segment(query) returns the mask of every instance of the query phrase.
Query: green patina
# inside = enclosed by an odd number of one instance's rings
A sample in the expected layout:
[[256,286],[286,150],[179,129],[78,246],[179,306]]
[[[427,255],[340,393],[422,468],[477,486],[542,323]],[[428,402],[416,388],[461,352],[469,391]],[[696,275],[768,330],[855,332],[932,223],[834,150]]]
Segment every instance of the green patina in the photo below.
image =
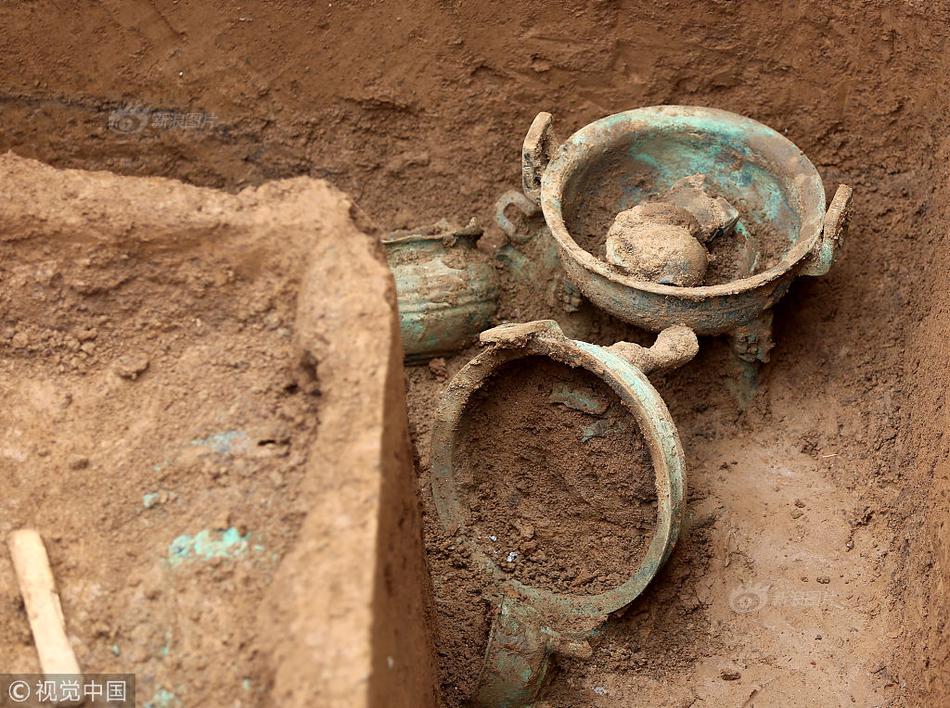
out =
[[[734,141],[742,136],[736,132],[711,133],[698,141],[692,133],[682,134],[646,131],[644,135],[633,140],[625,150],[629,166],[622,172],[621,198],[616,211],[627,209],[650,197],[668,190],[678,179],[695,174],[703,174],[716,192],[745,205],[745,218],[752,225],[773,227],[780,230],[791,246],[799,239],[801,223],[799,216],[789,203],[788,191],[780,176],[761,166],[747,144]],[[639,179],[645,172],[650,177],[645,181]]]
[[174,708],[183,704],[174,693],[161,686],[153,695],[150,701],[145,703],[145,708]]
[[[517,707],[532,705],[549,669],[553,638],[565,641],[576,651],[584,651],[589,632],[613,612],[633,601],[645,588],[669,554],[678,535],[684,490],[683,453],[670,413],[642,370],[614,350],[566,338],[555,321],[541,321],[527,324],[501,326],[482,334],[482,341],[495,345],[479,354],[452,380],[436,418],[431,447],[432,491],[440,521],[446,527],[458,528],[464,513],[454,473],[453,460],[461,418],[472,394],[500,367],[513,359],[541,354],[585,368],[605,381],[633,414],[647,440],[655,467],[658,505],[656,529],[645,557],[625,582],[597,595],[559,594],[525,584],[507,575],[475,541],[468,545],[473,559],[505,589],[499,612],[495,615],[477,692],[476,705]],[[689,343],[683,331],[671,333],[683,347],[657,348],[655,366],[682,364],[677,353]],[[577,405],[578,410],[596,410],[602,408],[575,387],[564,387],[557,396]],[[602,433],[606,429],[596,419],[583,433]],[[698,345],[692,336],[693,354]]]
[[605,421],[597,421],[597,422],[586,426],[582,429],[581,442],[585,443],[596,437],[605,437],[608,431],[608,427]]
[[574,410],[593,415],[603,414],[608,408],[608,401],[598,396],[592,391],[586,388],[564,384],[556,384],[548,398],[550,402],[563,405]]
[[172,637],[170,632],[166,631],[164,635],[164,642],[162,646],[159,651],[161,656],[166,659],[170,655],[171,651]]
[[231,527],[221,532],[202,530],[193,536],[186,534],[176,537],[168,547],[168,562],[174,566],[187,561],[200,560],[210,560],[215,558],[236,559],[246,555],[248,548],[249,534],[242,535],[237,528]]
[[[556,150],[550,164],[532,164],[530,170],[541,175],[541,203],[547,223],[557,241],[566,275],[592,304],[621,319],[654,332],[674,324],[686,325],[701,335],[725,334],[754,325],[786,292],[797,275],[822,275],[831,267],[838,238],[846,229],[851,190],[840,186],[839,206],[828,234],[823,231],[826,210],[824,188],[816,169],[795,145],[779,133],[751,119],[715,109],[681,106],[659,106],[622,112],[587,124]],[[602,260],[580,247],[570,232],[583,233],[590,217],[584,205],[601,195],[606,209],[620,211],[666,191],[678,180],[694,174],[703,174],[709,187],[740,210],[741,219],[736,229],[746,242],[741,255],[745,275],[728,283],[688,288],[636,281],[613,271]],[[766,233],[779,237],[787,245],[780,254],[771,254],[768,266],[762,269],[758,243]],[[761,360],[768,352],[764,343],[754,355]]]
[[491,324],[497,305],[498,283],[494,266],[486,255],[479,253],[475,246],[480,231],[463,231],[432,234],[404,234],[384,240],[388,262],[395,279],[402,342],[408,361],[423,360],[462,348],[471,342],[477,334]]
[[207,447],[217,454],[226,455],[232,455],[239,454],[246,451],[249,447],[249,439],[247,435],[244,431],[236,430],[232,430],[214,434],[202,438],[196,438],[191,441],[191,446],[202,447]]
[[510,244],[508,244],[499,249],[496,258],[505,265],[514,277],[519,279],[534,268],[532,261]]

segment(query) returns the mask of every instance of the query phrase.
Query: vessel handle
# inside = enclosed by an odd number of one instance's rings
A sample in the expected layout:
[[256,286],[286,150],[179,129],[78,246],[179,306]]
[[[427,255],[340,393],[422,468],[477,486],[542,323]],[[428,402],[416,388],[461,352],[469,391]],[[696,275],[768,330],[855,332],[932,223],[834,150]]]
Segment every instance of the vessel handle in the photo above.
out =
[[803,275],[818,276],[826,274],[829,270],[846,236],[850,222],[853,191],[851,187],[841,184],[837,189],[829,207],[824,217],[821,237],[809,260],[799,273]]
[[519,234],[516,225],[508,218],[506,211],[509,206],[513,206],[517,208],[528,217],[536,215],[539,210],[538,205],[523,194],[515,190],[510,190],[501,195],[495,206],[495,219],[497,224],[508,237],[511,242],[520,244],[525,243],[535,236],[533,232]]
[[539,112],[533,121],[525,137],[522,148],[522,185],[524,194],[536,204],[540,204],[541,182],[543,173],[551,159],[559,142],[554,133],[552,126],[553,119],[552,114],[545,112]]
[[686,326],[674,325],[660,331],[653,345],[648,348],[637,344],[623,341],[611,345],[608,349],[619,355],[648,375],[678,368],[689,362],[698,354],[699,346],[695,332]]

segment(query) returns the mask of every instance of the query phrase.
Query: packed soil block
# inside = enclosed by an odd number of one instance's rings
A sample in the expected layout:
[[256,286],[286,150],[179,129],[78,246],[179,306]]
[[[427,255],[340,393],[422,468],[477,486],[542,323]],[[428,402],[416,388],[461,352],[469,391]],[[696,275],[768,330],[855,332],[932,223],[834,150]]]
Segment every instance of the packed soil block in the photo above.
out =
[[[304,178],[272,183],[233,195],[162,179],[125,178],[102,172],[60,171],[8,153],[0,161],[0,390],[7,403],[0,411],[0,533],[35,526],[45,538],[58,584],[69,634],[84,672],[135,672],[140,702],[163,705],[357,705],[386,694],[391,705],[417,705],[432,693],[425,611],[426,590],[400,387],[401,358],[390,276],[376,241],[359,227],[359,215],[345,196],[321,181]],[[8,671],[37,671],[36,658],[7,555],[3,553],[0,664]]]

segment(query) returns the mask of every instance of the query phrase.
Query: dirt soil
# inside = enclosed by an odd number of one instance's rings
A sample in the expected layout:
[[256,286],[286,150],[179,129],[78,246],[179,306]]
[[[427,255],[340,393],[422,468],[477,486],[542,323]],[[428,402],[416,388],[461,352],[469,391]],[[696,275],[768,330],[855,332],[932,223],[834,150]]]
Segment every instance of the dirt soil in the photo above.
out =
[[[943,705],[950,694],[948,483],[947,356],[947,130],[945,122],[950,4],[941,3],[714,2],[693,6],[646,2],[546,3],[528,1],[503,3],[337,3],[303,7],[162,2],[63,9],[48,1],[0,9],[0,146],[57,164],[166,176],[232,189],[290,175],[323,176],[352,194],[384,231],[475,216],[488,225],[497,195],[520,184],[519,143],[537,111],[551,110],[562,136],[603,115],[638,106],[675,103],[715,106],[753,117],[787,135],[815,162],[830,195],[840,181],[855,187],[855,208],[849,241],[828,277],[799,281],[776,309],[776,346],[754,401],[743,408],[733,394],[725,343],[703,339],[699,358],[657,382],[682,435],[690,475],[687,519],[676,550],[659,576],[625,614],[607,623],[590,660],[563,660],[543,697],[551,706],[694,705]],[[445,381],[475,353],[467,350],[434,369],[414,366],[407,374],[412,430],[426,524],[444,702],[458,706],[470,693],[484,647],[488,607],[464,563],[456,563],[457,540],[444,537],[430,510],[427,448],[432,414]],[[589,308],[564,314],[544,284],[508,278],[499,315],[510,321],[553,315],[570,335],[601,343],[650,339]],[[182,334],[166,355],[143,336],[154,329],[146,320],[140,344],[151,365],[138,381],[97,373],[124,397],[166,372],[165,360],[193,340]],[[97,506],[140,503],[124,479],[102,479],[90,497]],[[4,415],[32,416],[37,446],[59,456],[47,419],[28,410]],[[104,353],[73,354],[65,342],[55,347],[68,377]],[[190,441],[221,432],[213,420],[196,427],[173,421],[191,455]],[[262,324],[260,338],[224,348],[254,358],[259,343],[281,341]],[[136,516],[141,525],[192,498],[184,493]],[[21,360],[30,381],[50,375],[49,363]],[[182,660],[175,679],[201,682],[203,671]],[[83,533],[104,533],[108,522],[84,512]],[[136,106],[138,122],[110,123],[110,116]],[[168,115],[213,117],[190,127],[166,120]],[[299,393],[253,400],[292,407]],[[101,454],[76,449],[96,472]],[[210,450],[200,463],[220,467],[220,454]],[[52,484],[71,489],[74,470]],[[174,537],[140,543],[165,549]],[[25,402],[16,380],[4,384]],[[108,329],[96,324],[107,353]],[[41,331],[17,342],[43,342]]]
[[[135,672],[140,704],[158,706],[222,704],[251,705],[266,703],[273,669],[261,647],[268,630],[260,611],[279,562],[292,546],[308,509],[298,490],[316,431],[321,393],[314,360],[302,365],[293,340],[300,266],[294,263],[307,249],[307,234],[293,222],[320,200],[328,211],[349,206],[324,186],[308,180],[251,189],[236,197],[162,180],[124,180],[105,173],[60,172],[8,154],[0,158],[0,260],[1,264],[0,391],[7,403],[0,414],[0,482],[7,491],[0,500],[0,536],[22,526],[39,528],[48,545],[79,664],[87,671]],[[2,595],[0,665],[9,671],[37,671],[35,651],[7,555],[1,554]]]
[[[612,160],[606,158],[568,189],[570,196],[565,198],[565,225],[579,246],[609,265],[606,255],[607,234],[617,216],[616,205],[630,200],[623,190],[633,183],[644,193],[644,201],[662,200],[664,193],[654,191],[654,186],[647,181],[653,177],[647,173],[634,182],[629,175],[630,162],[626,160]],[[776,264],[790,247],[787,238],[769,225],[755,219],[750,208],[738,201],[733,205],[740,212],[739,229],[720,235],[704,244],[709,256],[709,265],[701,282],[693,284],[712,285],[725,283],[767,270]],[[705,190],[709,196],[729,199],[730,195],[720,193],[711,185],[706,184]]]
[[467,504],[474,541],[513,577],[530,586],[574,594],[596,594],[621,584],[637,569],[649,544],[657,517],[653,469],[646,443],[634,418],[611,389],[593,374],[540,357],[530,357],[507,364],[471,398],[462,423],[456,473],[463,504]]

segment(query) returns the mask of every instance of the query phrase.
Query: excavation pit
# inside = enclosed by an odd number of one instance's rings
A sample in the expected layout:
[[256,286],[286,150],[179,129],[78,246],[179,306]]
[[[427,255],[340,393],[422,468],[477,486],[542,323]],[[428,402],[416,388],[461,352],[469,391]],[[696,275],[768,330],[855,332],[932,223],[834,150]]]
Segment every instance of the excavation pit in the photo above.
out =
[[[947,4],[799,4],[713,3],[700,6],[510,4],[489,11],[478,4],[266,5],[239,12],[220,5],[154,3],[137,16],[107,3],[72,12],[46,2],[4,5],[0,148],[56,166],[165,177],[233,192],[279,178],[304,175],[329,180],[361,206],[360,229],[387,233],[442,219],[490,225],[498,194],[520,187],[519,153],[524,130],[538,110],[555,108],[562,137],[619,110],[666,104],[708,106],[751,117],[790,139],[814,162],[829,197],[841,182],[856,189],[849,237],[826,277],[797,279],[775,308],[775,349],[752,402],[740,411],[721,371],[731,355],[722,342],[704,338],[696,361],[654,381],[680,431],[691,488],[677,549],[646,591],[593,642],[590,659],[560,657],[540,697],[551,706],[709,705],[939,705],[946,702],[948,644],[946,494],[950,488],[945,439],[947,357],[947,130],[943,116],[948,72]],[[404,380],[414,455],[386,457],[415,467],[430,573],[421,580],[398,563],[376,563],[376,528],[339,521],[364,501],[360,485],[327,486],[317,515],[341,524],[308,535],[303,562],[350,560],[342,587],[313,578],[292,586],[301,637],[343,615],[400,619],[399,634],[383,640],[368,623],[316,646],[301,641],[278,653],[261,648],[261,694],[213,670],[242,656],[225,643],[182,658],[173,642],[164,658],[163,624],[175,613],[143,609],[155,622],[131,637],[106,613],[97,574],[135,576],[138,560],[122,550],[152,491],[150,467],[103,468],[88,453],[39,478],[41,446],[56,449],[30,427],[2,449],[31,455],[2,457],[4,526],[39,519],[68,619],[89,615],[70,629],[90,671],[134,669],[142,646],[183,705],[427,705],[435,700],[407,679],[431,646],[443,703],[458,707],[472,695],[488,641],[490,608],[479,580],[436,519],[429,474],[432,416],[447,381],[479,352],[472,347],[429,365],[400,369],[354,359],[352,368],[321,367],[352,385],[376,373],[388,400],[351,408],[334,421],[365,420],[366,410],[400,410],[387,429],[399,440]],[[651,336],[581,300],[570,313],[546,298],[549,270],[533,290],[505,274],[496,322],[557,318],[568,337],[606,346],[621,340],[647,342]],[[2,665],[28,668],[34,657],[8,563],[3,559]],[[30,333],[5,341],[6,387],[47,376],[46,344]],[[426,620],[360,594],[416,584],[432,588],[431,641],[413,634]],[[81,521],[70,532],[85,539],[81,554],[61,555],[49,540],[60,517]],[[184,560],[203,598],[222,596],[229,580]],[[363,459],[341,470],[349,454],[333,451],[320,465],[341,480],[375,468]],[[370,331],[350,353],[379,342],[385,327],[376,321],[363,328],[340,325],[342,343]],[[224,520],[178,525],[150,548],[165,556],[172,541]],[[378,536],[380,549],[414,536],[394,515]],[[324,262],[340,266],[322,280],[354,281],[351,259],[326,253]],[[135,387],[169,371],[157,354],[139,378],[116,381]],[[27,371],[13,347],[40,342]],[[46,256],[38,246],[25,271],[41,277]],[[125,514],[78,516],[79,503]],[[93,485],[81,493],[55,495],[78,480]],[[270,375],[272,362],[230,380]],[[209,426],[193,433],[202,440],[231,429]],[[231,550],[233,537],[216,531],[213,540]],[[120,122],[128,108],[148,121]],[[184,292],[168,285],[168,308]],[[34,406],[14,394],[20,416]],[[19,302],[41,287],[8,293]],[[150,512],[171,513],[161,496]],[[53,401],[38,387],[30,401]],[[245,442],[212,437],[212,446]],[[46,497],[57,510],[40,515]],[[215,349],[235,350],[230,336]],[[319,545],[330,531],[341,542]],[[327,304],[348,299],[330,291]]]

